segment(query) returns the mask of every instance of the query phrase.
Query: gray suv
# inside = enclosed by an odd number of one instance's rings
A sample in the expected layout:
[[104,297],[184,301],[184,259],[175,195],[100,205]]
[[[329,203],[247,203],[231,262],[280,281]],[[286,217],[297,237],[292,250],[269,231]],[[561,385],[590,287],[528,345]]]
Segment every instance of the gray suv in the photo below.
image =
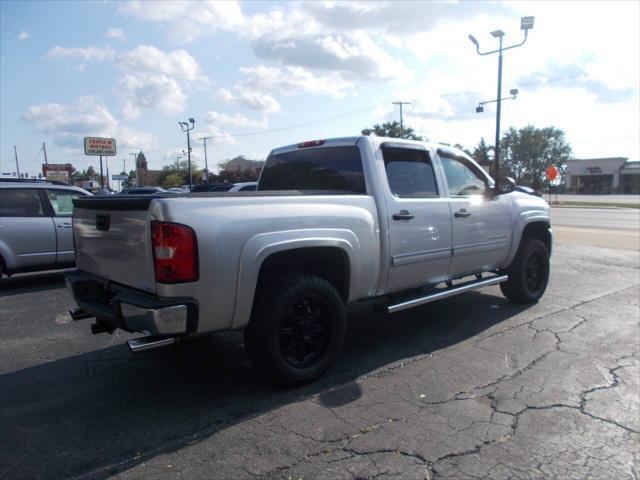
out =
[[10,275],[19,272],[42,270],[72,266],[75,261],[72,225],[73,198],[90,195],[86,190],[57,182],[9,180],[0,178],[0,277],[4,274]]

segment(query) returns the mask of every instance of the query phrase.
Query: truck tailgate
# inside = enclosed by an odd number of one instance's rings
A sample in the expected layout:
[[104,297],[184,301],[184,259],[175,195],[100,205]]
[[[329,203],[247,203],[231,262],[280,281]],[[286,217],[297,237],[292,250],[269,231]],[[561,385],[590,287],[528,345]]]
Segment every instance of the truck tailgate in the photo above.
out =
[[113,282],[150,292],[156,292],[151,243],[150,223],[148,219],[148,208],[153,197],[87,197],[74,200],[73,225],[77,267],[81,270]]

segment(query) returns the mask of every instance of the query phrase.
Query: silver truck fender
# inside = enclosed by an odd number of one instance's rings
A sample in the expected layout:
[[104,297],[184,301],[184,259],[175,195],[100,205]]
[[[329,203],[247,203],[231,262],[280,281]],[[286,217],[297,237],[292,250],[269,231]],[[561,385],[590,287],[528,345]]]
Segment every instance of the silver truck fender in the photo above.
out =
[[[350,285],[354,286],[362,274],[362,266],[357,254],[360,250],[360,243],[357,237],[352,231],[344,229],[305,229],[300,230],[266,233],[254,236],[244,245],[240,256],[234,313],[231,328],[238,329],[245,327],[249,322],[254,299],[257,282],[262,264],[272,254],[289,250],[311,247],[338,247],[347,255],[350,267]],[[350,287],[350,297],[356,292]]]
[[512,241],[507,260],[504,266],[506,267],[510,265],[514,258],[518,250],[523,233],[527,225],[536,222],[543,222],[549,225],[550,221],[549,215],[542,211],[536,210],[531,210],[529,211],[521,212],[515,220],[512,235]]

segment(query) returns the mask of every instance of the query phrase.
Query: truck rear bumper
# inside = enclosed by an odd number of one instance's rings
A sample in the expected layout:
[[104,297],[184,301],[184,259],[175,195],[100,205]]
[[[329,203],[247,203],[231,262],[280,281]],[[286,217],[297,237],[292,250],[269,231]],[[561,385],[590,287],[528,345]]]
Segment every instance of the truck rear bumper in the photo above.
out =
[[96,317],[98,324],[106,330],[113,330],[117,328],[131,332],[138,332],[160,336],[169,336],[182,335],[196,332],[198,323],[198,306],[195,300],[188,297],[162,298],[120,285],[111,283],[105,280],[78,270],[66,270],[65,275],[66,283],[81,311],[75,314],[78,318]]

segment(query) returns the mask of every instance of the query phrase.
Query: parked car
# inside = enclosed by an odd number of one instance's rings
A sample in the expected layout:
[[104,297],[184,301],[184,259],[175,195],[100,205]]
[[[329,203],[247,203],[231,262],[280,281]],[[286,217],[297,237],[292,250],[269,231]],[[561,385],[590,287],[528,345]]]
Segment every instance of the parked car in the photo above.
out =
[[477,163],[459,149],[415,141],[365,136],[306,142],[272,150],[265,164],[256,192],[245,195],[215,195],[149,196],[145,198],[84,198],[75,200],[74,228],[79,268],[66,277],[79,308],[71,315],[77,319],[95,317],[92,332],[112,332],[117,328],[150,335],[128,342],[132,352],[161,347],[199,334],[244,329],[245,345],[255,367],[287,384],[306,382],[321,375],[335,358],[345,338],[345,305],[359,300],[386,298],[386,310],[389,314],[498,283],[504,295],[514,303],[538,302],[547,287],[552,239],[548,204],[541,198],[515,191],[515,181],[506,177],[494,182]]
[[133,187],[129,188],[124,188],[118,195],[146,195],[164,193],[170,193],[163,188],[159,187]]
[[250,191],[256,191],[258,182],[240,182],[238,183],[205,183],[194,186],[191,191],[194,193],[211,192],[227,192]]
[[4,274],[10,275],[19,272],[42,270],[72,266],[75,262],[72,225],[73,199],[92,195],[86,190],[59,182],[35,181],[20,181],[0,179],[0,277]]
[[257,189],[258,182],[244,182],[240,183],[236,183],[227,191],[230,192],[251,191],[256,191]]

